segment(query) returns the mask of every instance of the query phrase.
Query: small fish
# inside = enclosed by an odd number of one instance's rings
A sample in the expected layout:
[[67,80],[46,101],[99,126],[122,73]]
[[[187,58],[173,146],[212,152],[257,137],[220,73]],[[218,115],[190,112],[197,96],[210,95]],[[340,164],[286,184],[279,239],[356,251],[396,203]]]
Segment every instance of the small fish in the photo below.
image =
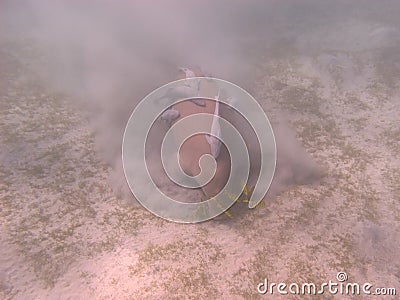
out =
[[183,67],[179,67],[178,69],[183,72],[185,73],[185,78],[189,78],[196,77],[196,76],[193,70],[192,70],[188,68]]
[[161,119],[167,121],[169,123],[170,123],[179,117],[180,115],[179,111],[174,108],[170,108],[163,112],[161,116]]
[[[198,81],[194,81],[187,85],[186,85],[190,90],[191,92],[195,92],[198,97],[200,93],[200,81],[196,80]],[[185,78],[192,78],[196,77],[196,75],[193,70],[189,69],[190,68],[179,67],[179,70],[185,73]],[[196,105],[204,107],[206,104],[205,100],[203,99],[191,99],[190,101]]]
[[211,153],[215,159],[217,159],[219,155],[221,147],[221,140],[220,142],[221,135],[221,131],[218,117],[219,115],[219,98],[220,92],[218,92],[218,94],[215,98],[216,102],[215,106],[214,115],[211,128],[211,134],[213,135],[206,135],[207,142],[210,144],[211,152]]
[[205,100],[203,99],[191,99],[190,101],[199,106],[200,106],[204,107],[206,104]]

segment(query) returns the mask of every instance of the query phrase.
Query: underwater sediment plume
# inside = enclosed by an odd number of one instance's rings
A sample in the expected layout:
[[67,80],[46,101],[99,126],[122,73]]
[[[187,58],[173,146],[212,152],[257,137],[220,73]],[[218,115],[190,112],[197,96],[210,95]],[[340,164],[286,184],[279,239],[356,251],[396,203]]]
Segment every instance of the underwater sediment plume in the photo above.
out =
[[[337,1],[300,0],[296,1],[257,0],[185,1],[132,1],[2,0],[0,8],[0,299],[255,299],[287,293],[288,300],[317,295],[323,299],[379,294],[393,300],[400,291],[400,263],[398,259],[400,244],[400,126],[400,4],[395,0]],[[165,220],[150,207],[159,193],[171,198],[177,206],[196,208],[194,218],[182,217],[186,224]],[[168,133],[180,143],[181,135],[200,125],[207,129],[181,145],[180,158],[173,152],[163,158]],[[145,102],[149,104],[134,128],[127,130],[130,118]],[[230,177],[240,178],[224,196],[225,202],[216,196]],[[147,181],[135,169],[137,160],[125,161],[132,152],[151,179]],[[162,86],[184,79],[183,86],[161,95]],[[187,179],[193,186],[181,186],[171,180],[171,172]],[[206,112],[210,117],[182,124],[186,117]],[[228,140],[230,127],[223,120],[228,120],[242,138]],[[245,146],[248,155],[237,161],[238,145]],[[130,133],[145,136],[145,140],[125,139]],[[213,182],[204,180],[216,167]],[[274,169],[272,182],[266,179],[270,168]],[[172,209],[165,203],[159,203],[162,209]],[[177,104],[174,99],[189,99]],[[194,188],[200,182],[209,184]]]

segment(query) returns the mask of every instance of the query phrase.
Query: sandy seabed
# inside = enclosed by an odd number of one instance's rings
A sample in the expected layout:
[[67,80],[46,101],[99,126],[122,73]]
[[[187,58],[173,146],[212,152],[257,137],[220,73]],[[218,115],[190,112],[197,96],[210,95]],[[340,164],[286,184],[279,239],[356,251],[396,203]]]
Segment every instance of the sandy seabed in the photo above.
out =
[[[375,287],[396,287],[400,294],[400,206],[400,129],[399,125],[400,97],[398,82],[387,79],[400,74],[398,65],[385,66],[385,73],[376,71],[386,62],[377,60],[371,52],[332,51],[307,57],[297,56],[260,62],[255,96],[271,116],[284,114],[299,140],[316,162],[324,168],[325,175],[319,184],[293,186],[273,198],[266,198],[260,208],[249,210],[246,203],[238,203],[226,214],[207,222],[191,225],[176,224],[157,218],[138,204],[129,204],[115,196],[107,179],[110,169],[95,151],[94,134],[84,113],[70,102],[67,95],[57,93],[35,80],[35,75],[29,66],[31,51],[29,42],[8,37],[1,40],[0,57],[0,299],[258,299],[257,284],[267,278],[271,282],[299,283],[336,281],[337,272],[347,272],[349,282],[370,282]],[[318,297],[329,299],[334,296],[326,293]],[[286,299],[296,299],[298,295],[286,295]]]

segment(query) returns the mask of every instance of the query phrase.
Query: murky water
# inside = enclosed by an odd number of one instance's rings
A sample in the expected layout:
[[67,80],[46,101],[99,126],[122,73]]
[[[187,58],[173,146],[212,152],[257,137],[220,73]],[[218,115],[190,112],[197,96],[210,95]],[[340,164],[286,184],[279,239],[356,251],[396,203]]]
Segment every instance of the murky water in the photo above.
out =
[[[358,3],[302,1],[285,3],[251,1],[247,6],[233,1],[230,7],[212,4],[179,6],[175,2],[163,13],[150,4],[119,4],[112,9],[104,4],[54,6],[30,4],[29,10],[3,2],[0,48],[0,298],[21,299],[97,299],[208,298],[229,299],[258,298],[257,284],[263,281],[292,283],[337,281],[337,272],[346,272],[349,282],[370,282],[373,286],[400,289],[400,265],[398,254],[400,247],[400,125],[400,38],[399,5],[392,1]],[[260,207],[250,211],[245,202],[239,201],[229,212],[209,222],[192,225],[174,224],[155,217],[122,192],[125,182],[120,169],[120,140],[127,117],[140,98],[166,80],[173,80],[175,67],[181,64],[204,65],[215,74],[247,87],[267,112],[274,124],[286,124],[276,133],[282,140],[277,154],[285,158],[280,164],[275,181],[278,195],[268,196]],[[308,180],[309,159],[323,170],[324,176],[317,181]],[[153,8],[158,21],[150,25],[144,16]],[[198,37],[205,39],[204,54],[195,43]],[[333,298],[326,290],[321,298]],[[128,6],[136,18],[129,19]],[[299,295],[287,295],[288,299],[298,299]],[[185,11],[183,20],[174,19]],[[183,30],[180,23],[190,24]],[[210,21],[204,25],[206,14]],[[193,52],[182,51],[185,46]]]

